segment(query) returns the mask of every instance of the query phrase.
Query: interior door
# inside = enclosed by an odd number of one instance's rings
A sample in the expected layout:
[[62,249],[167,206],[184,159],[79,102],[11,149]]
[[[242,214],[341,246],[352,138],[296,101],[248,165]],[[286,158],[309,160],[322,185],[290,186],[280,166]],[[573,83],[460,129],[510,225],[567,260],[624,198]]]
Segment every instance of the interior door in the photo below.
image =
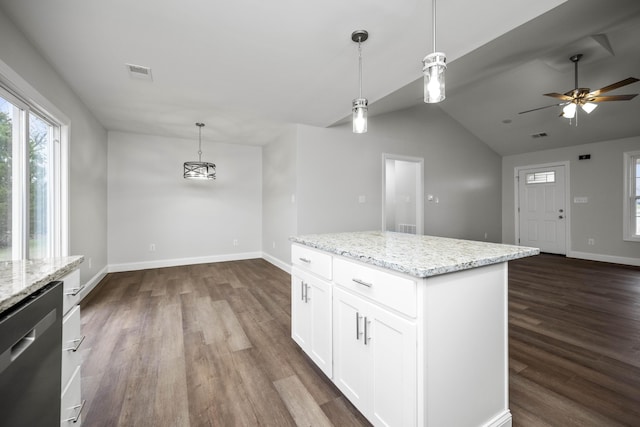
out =
[[549,167],[526,169],[521,169],[518,176],[519,214],[519,245],[537,247],[542,252],[558,254],[566,254],[566,218],[565,195],[565,169],[563,165]]

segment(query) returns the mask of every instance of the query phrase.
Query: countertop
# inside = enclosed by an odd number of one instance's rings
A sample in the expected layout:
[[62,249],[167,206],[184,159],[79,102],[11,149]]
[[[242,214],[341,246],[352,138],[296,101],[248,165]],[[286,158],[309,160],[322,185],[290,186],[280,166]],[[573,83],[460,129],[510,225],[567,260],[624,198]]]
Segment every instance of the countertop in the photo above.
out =
[[539,249],[528,247],[439,237],[379,231],[367,231],[293,236],[289,238],[292,242],[297,243],[380,267],[422,278],[494,264],[539,254]]
[[84,259],[84,256],[70,256],[65,257],[30,260],[0,262],[0,312],[1,312],[11,307],[24,298],[38,290],[52,281],[57,280],[76,269]]

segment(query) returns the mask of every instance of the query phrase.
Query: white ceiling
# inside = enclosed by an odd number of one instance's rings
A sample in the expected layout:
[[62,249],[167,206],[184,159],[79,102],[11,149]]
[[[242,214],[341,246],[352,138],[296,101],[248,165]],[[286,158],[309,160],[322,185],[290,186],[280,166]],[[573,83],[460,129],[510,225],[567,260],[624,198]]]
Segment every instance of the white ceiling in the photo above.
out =
[[[368,29],[371,38],[363,44],[364,77],[363,95],[369,99],[371,116],[421,103],[421,59],[432,50],[431,2],[427,0],[327,0],[321,1],[271,0],[199,1],[143,0],[77,1],[69,0],[0,0],[0,6],[72,87],[106,129],[190,138],[198,134],[194,122],[206,122],[203,139],[230,143],[265,144],[291,122],[327,127],[349,116],[351,99],[357,96],[357,47],[349,37],[355,29]],[[449,62],[447,74],[447,99],[438,105],[501,155],[640,134],[640,100],[603,105],[573,128],[552,108],[519,116],[517,112],[554,103],[540,94],[550,92],[565,92],[573,88],[573,72],[567,58],[577,49],[593,49],[592,59],[586,51],[581,70],[581,85],[594,89],[630,76],[640,77],[639,32],[640,1],[634,0],[487,0],[439,0],[438,5],[438,50],[446,51]],[[578,42],[591,34],[606,33],[616,55],[605,55],[591,44]],[[153,82],[130,78],[125,63],[152,67]],[[613,93],[640,93],[639,82]],[[547,139],[530,140],[530,133],[549,132]]]

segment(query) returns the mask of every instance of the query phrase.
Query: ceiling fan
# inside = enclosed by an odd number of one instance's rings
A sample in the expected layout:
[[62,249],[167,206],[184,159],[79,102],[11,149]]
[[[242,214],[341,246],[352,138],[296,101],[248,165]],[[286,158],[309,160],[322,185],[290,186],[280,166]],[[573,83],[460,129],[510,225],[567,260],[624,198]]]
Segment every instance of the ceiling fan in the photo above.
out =
[[630,77],[597,90],[592,91],[588,88],[580,88],[578,85],[578,61],[582,58],[583,54],[577,54],[568,58],[574,63],[575,75],[575,89],[563,94],[557,93],[548,93],[543,95],[558,99],[564,101],[555,104],[520,112],[521,114],[557,106],[564,106],[561,117],[572,118],[575,116],[578,105],[587,113],[591,113],[597,106],[598,102],[619,101],[631,100],[639,94],[617,95],[600,96],[602,94],[639,81],[637,78]]

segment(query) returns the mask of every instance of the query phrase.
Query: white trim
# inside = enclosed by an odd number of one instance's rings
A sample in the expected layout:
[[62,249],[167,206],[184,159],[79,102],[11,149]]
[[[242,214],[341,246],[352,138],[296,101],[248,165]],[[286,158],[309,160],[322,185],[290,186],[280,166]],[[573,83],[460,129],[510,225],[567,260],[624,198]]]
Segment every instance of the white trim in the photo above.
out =
[[131,263],[115,264],[111,264],[107,267],[109,272],[120,272],[142,270],[156,268],[170,267],[197,264],[221,262],[262,258],[262,252],[247,252],[245,253],[230,254],[198,257],[147,261]]
[[80,295],[80,302],[101,282],[108,273],[108,267],[105,267],[85,283]]
[[634,182],[635,172],[632,161],[640,156],[640,151],[623,152],[623,169],[624,173],[623,194],[623,241],[640,242],[640,236],[635,235],[635,230],[631,228],[632,218],[635,214],[635,205],[631,203],[632,194],[634,189],[630,187],[633,186],[632,181]]
[[567,257],[572,258],[588,260],[596,261],[619,264],[636,266],[640,266],[640,258],[627,257],[623,257],[601,254],[582,252],[572,251],[567,253]]
[[498,415],[491,420],[487,423],[482,426],[484,427],[512,427],[512,415],[508,409],[502,413]]
[[565,253],[567,254],[571,252],[571,210],[570,161],[562,161],[550,163],[516,166],[514,169],[514,208],[515,240],[512,244],[519,245],[520,234],[519,233],[519,214],[518,210],[519,204],[519,182],[518,177],[521,170],[564,166],[565,190]]
[[289,274],[291,274],[291,269],[292,269],[291,265],[284,262],[279,259],[272,256],[264,252],[262,254],[262,258],[268,262],[279,268]]

